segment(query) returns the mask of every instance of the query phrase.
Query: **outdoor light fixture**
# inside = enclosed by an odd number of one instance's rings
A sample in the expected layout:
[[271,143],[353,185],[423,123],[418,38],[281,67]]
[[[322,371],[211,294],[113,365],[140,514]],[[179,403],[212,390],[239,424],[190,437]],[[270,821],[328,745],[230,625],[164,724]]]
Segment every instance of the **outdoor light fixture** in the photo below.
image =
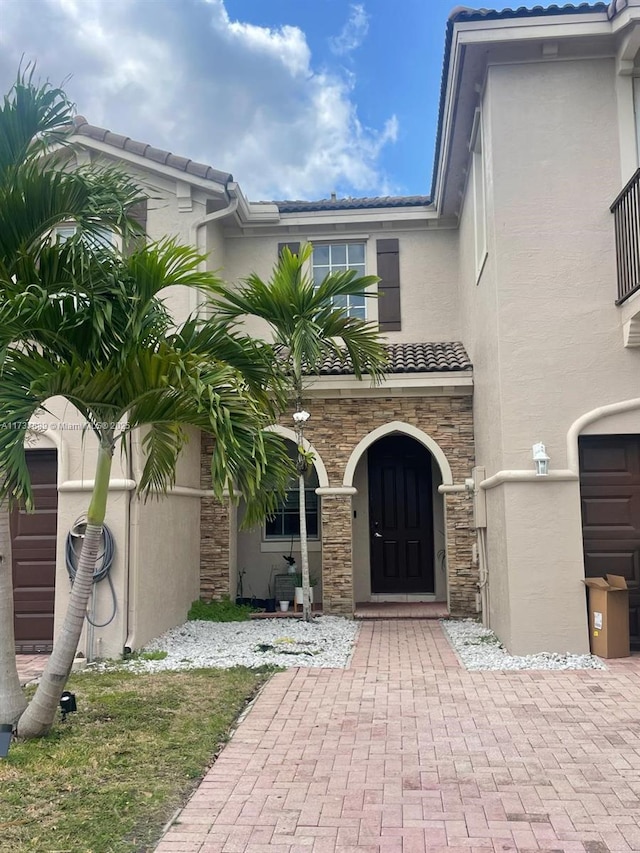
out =
[[0,724],[0,758],[4,758],[7,757],[12,737],[13,727],[11,724]]
[[307,411],[303,410],[293,413],[293,419],[295,423],[305,423],[309,419],[310,415]]
[[68,691],[63,691],[60,700],[60,705],[63,721],[66,720],[67,714],[77,711],[77,707],[75,694]]
[[550,457],[546,453],[545,445],[542,443],[538,443],[533,445],[532,449],[534,462],[537,476],[546,476],[548,473]]

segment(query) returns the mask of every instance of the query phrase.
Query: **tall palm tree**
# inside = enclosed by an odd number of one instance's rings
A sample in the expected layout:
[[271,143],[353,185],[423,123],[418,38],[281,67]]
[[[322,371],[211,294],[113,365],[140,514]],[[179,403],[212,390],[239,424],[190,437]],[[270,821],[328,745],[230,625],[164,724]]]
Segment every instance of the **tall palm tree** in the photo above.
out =
[[143,495],[165,492],[174,482],[176,461],[186,441],[185,427],[192,426],[215,437],[211,479],[219,497],[225,488],[238,489],[248,502],[250,519],[254,521],[273,509],[292,469],[283,442],[265,429],[274,418],[273,402],[265,390],[270,374],[270,349],[226,329],[224,321],[191,319],[176,331],[160,291],[175,285],[211,292],[218,282],[214,275],[199,270],[203,258],[193,250],[164,241],[123,257],[109,250],[86,249],[80,244],[43,248],[34,283],[26,290],[7,288],[0,312],[0,323],[14,330],[12,345],[3,348],[0,379],[0,497],[12,496],[31,504],[31,490],[25,456],[25,426],[51,397],[62,396],[78,410],[99,443],[96,469],[84,540],[65,620],[33,700],[18,721],[18,736],[37,737],[49,731],[80,639],[106,512],[110,473],[114,451],[131,429],[146,428],[142,444],[145,462],[138,489]]
[[[72,106],[61,89],[34,83],[34,68],[27,65],[0,104],[0,304],[4,301],[6,289],[19,288],[33,282],[33,270],[39,266],[41,253],[50,242],[52,228],[64,221],[74,221],[80,234],[93,234],[98,240],[102,229],[107,228],[123,235],[136,227],[126,214],[140,197],[139,189],[126,177],[114,170],[87,168],[70,171],[63,168],[68,156],[67,138],[72,128]],[[8,505],[6,501],[0,508],[0,722],[15,723],[26,705],[16,670],[13,611],[12,565]],[[8,326],[0,326],[0,347],[11,341],[12,336]],[[13,321],[19,324],[19,314],[14,312]]]
[[348,315],[345,309],[337,306],[346,302],[345,297],[374,295],[366,289],[379,280],[374,276],[359,276],[354,269],[330,273],[317,287],[309,271],[312,246],[307,244],[295,255],[285,246],[268,282],[252,274],[236,288],[223,285],[218,287],[213,312],[230,320],[238,321],[245,316],[254,316],[267,322],[273,336],[273,343],[288,391],[288,403],[294,410],[293,416],[297,441],[297,468],[299,492],[300,540],[303,593],[303,616],[308,622],[311,618],[310,591],[304,477],[313,460],[304,448],[304,430],[309,414],[304,407],[305,384],[311,375],[318,373],[323,360],[330,355],[347,366],[359,380],[367,373],[375,381],[381,381],[387,358],[382,339],[375,325]]

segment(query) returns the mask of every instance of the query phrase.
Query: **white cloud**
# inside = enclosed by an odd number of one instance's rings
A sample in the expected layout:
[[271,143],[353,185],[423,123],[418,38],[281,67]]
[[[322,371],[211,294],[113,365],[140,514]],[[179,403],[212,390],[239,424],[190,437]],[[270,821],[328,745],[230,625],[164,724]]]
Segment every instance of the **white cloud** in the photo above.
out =
[[349,53],[358,48],[362,43],[368,32],[369,24],[369,18],[362,4],[355,4],[351,6],[351,13],[340,34],[330,40],[330,45],[333,52],[338,55],[344,55]]
[[[37,60],[39,73],[56,84],[72,74],[65,87],[81,113],[93,123],[230,171],[252,199],[327,197],[331,191],[355,195],[386,193],[391,187],[379,164],[381,150],[397,138],[397,120],[392,115],[382,128],[366,128],[359,120],[353,92],[353,77],[341,69],[315,69],[305,33],[296,26],[269,28],[230,18],[222,0],[77,0],[32,0],[28,3],[0,0],[0,91],[6,91],[13,80],[21,57]],[[360,6],[354,6],[350,22],[336,40],[345,49],[366,32],[366,20],[358,24]]]

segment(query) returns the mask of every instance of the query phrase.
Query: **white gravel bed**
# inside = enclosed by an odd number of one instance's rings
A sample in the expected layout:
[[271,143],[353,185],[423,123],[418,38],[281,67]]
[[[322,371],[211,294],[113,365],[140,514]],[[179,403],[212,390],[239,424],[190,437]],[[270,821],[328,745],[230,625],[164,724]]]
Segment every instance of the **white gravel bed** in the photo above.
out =
[[[345,668],[349,662],[358,628],[357,622],[338,617],[325,616],[314,618],[309,624],[300,619],[259,619],[241,622],[190,621],[169,631],[147,644],[139,656],[123,662],[118,666],[138,672],[152,672],[201,668],[229,668],[237,666],[256,668],[266,665],[285,667],[318,667]],[[146,660],[144,655],[155,651],[168,652],[163,660]]]
[[489,670],[562,670],[603,669],[607,668],[601,659],[592,655],[545,653],[522,656],[514,656],[509,654],[492,631],[473,620],[440,620],[444,631],[465,668],[472,671]]

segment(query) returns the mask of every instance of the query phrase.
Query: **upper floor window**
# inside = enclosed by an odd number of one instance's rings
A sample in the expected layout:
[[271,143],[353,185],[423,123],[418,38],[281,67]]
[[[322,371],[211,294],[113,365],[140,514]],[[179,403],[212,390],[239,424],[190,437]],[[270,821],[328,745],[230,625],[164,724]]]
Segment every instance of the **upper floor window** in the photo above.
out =
[[[365,242],[355,243],[328,243],[314,244],[312,261],[314,282],[316,286],[320,284],[327,274],[352,269],[357,271],[358,276],[363,276],[365,272]],[[345,296],[334,302],[337,306],[345,309],[348,316],[366,319],[365,296]]]
[[[82,239],[83,243],[90,247],[95,248],[113,246],[117,246],[117,236],[111,229],[104,227],[97,227],[93,233],[86,232]],[[53,230],[54,238],[61,243],[65,242],[75,236],[78,230],[78,226],[73,222],[67,222],[56,226]]]

